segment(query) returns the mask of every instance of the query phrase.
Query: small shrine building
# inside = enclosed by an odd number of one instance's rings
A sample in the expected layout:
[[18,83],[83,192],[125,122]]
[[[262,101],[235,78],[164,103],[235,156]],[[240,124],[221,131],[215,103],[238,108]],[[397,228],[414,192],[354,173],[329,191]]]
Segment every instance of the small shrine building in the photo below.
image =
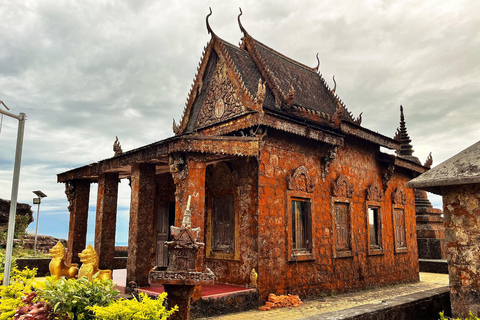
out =
[[189,194],[191,198],[192,227],[201,227],[199,239],[205,246],[201,253],[202,264],[213,271],[217,282],[248,286],[252,269],[258,273],[259,298],[264,301],[269,294],[299,294],[302,298],[327,293],[349,291],[418,280],[418,265],[414,191],[406,187],[406,182],[426,171],[426,167],[408,158],[382,152],[381,147],[396,151],[400,150],[401,142],[361,126],[361,116],[354,117],[322,76],[318,67],[309,67],[287,57],[253,38],[242,25],[238,18],[243,37],[239,46],[232,45],[216,35],[206,22],[211,38],[204,51],[181,121],[173,124],[174,136],[104,160],[58,174],[58,182],[65,183],[70,215],[68,246],[68,261],[73,262],[85,247],[90,184],[98,183],[95,232],[95,248],[100,258],[100,268],[112,268],[114,259],[117,200],[119,179],[131,180],[130,219],[127,271],[127,282],[134,281],[140,286],[148,285],[148,275],[152,267],[166,265],[169,257],[163,242],[170,240],[169,225],[180,226]]

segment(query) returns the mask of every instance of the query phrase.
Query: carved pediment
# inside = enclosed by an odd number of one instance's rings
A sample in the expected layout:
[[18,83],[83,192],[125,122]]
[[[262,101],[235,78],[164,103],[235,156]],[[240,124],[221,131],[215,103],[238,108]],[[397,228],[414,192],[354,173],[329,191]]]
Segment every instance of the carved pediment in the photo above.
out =
[[290,190],[306,192],[313,192],[316,182],[315,178],[311,176],[309,170],[304,166],[300,166],[295,170],[291,176],[287,176],[287,188]]
[[342,174],[338,177],[336,181],[332,183],[332,195],[335,197],[339,197],[350,198],[353,196],[354,188],[353,184],[349,183],[349,182],[346,176]]
[[219,58],[204,103],[200,111],[196,124],[197,127],[202,127],[216,123],[233,117],[246,111],[246,109],[240,101],[237,92],[230,79],[228,74],[227,65],[224,58],[219,55]]
[[406,201],[406,195],[403,190],[402,188],[397,188],[392,194],[392,202],[397,205],[401,205],[401,206],[405,205]]
[[382,199],[384,194],[383,189],[379,187],[379,185],[375,182],[374,182],[367,188],[366,192],[366,196],[368,201],[373,201],[380,202]]

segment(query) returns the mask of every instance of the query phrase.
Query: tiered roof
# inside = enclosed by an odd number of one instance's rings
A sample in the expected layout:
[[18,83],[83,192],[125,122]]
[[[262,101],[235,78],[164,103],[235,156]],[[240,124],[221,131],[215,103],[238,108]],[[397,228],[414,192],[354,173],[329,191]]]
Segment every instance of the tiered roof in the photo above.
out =
[[[225,59],[231,73],[230,79],[240,84],[242,91],[240,95],[244,98],[243,104],[248,111],[263,111],[264,109],[298,118],[306,118],[322,123],[338,123],[342,120],[359,125],[362,117],[355,119],[340,99],[328,85],[318,70],[318,66],[314,68],[302,64],[289,58],[251,37],[242,25],[240,20],[241,12],[238,18],[240,28],[244,35],[239,46],[232,45],[217,36],[210,27],[208,19],[212,12],[207,16],[207,29],[212,37],[205,49],[179,125],[174,122],[174,131],[176,135],[192,132],[199,128],[195,124],[199,111],[205,100],[215,65],[219,59]],[[264,95],[260,105],[258,101],[259,83],[266,86]]]

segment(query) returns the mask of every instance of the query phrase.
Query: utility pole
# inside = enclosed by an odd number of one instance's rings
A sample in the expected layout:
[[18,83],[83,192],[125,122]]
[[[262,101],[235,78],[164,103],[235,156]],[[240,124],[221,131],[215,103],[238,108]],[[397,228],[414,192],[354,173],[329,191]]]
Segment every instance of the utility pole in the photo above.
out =
[[[23,142],[24,130],[26,115],[25,113],[21,113],[17,116],[7,111],[0,109],[0,113],[13,118],[19,120],[15,158],[13,178],[12,184],[11,201],[9,214],[9,218],[7,238],[6,257],[4,271],[3,285],[8,286],[10,279],[11,266],[13,246],[13,242],[15,226],[15,222],[17,203],[18,190],[19,184],[20,168]],[[6,107],[4,103],[1,100],[0,102]]]

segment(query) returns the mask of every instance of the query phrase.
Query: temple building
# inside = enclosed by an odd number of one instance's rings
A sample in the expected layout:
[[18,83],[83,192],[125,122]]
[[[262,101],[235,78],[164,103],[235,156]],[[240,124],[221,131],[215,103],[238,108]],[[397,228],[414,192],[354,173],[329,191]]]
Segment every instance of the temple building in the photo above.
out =
[[169,257],[163,242],[170,240],[169,225],[180,226],[189,195],[192,227],[201,227],[199,239],[205,246],[201,253],[203,267],[213,270],[217,282],[249,286],[251,271],[256,269],[259,299],[265,301],[269,294],[299,294],[302,298],[328,293],[349,291],[418,280],[418,266],[414,191],[406,187],[406,182],[426,171],[426,167],[409,158],[382,152],[381,147],[395,151],[401,150],[401,142],[361,126],[361,116],[354,117],[342,101],[328,85],[317,67],[309,67],[287,57],[253,38],[238,21],[243,37],[238,47],[219,38],[210,27],[207,15],[207,29],[211,36],[202,56],[181,120],[173,123],[174,136],[127,152],[118,151],[114,157],[58,174],[58,182],[65,183],[70,215],[68,246],[68,256],[71,263],[85,247],[90,184],[98,183],[95,234],[95,245],[100,261],[100,269],[113,266],[118,186],[119,179],[131,180],[130,219],[127,271],[127,282],[134,281],[140,286],[148,285],[148,274],[154,265],[167,265]]
[[[443,224],[443,213],[441,209],[434,208],[428,198],[426,191],[421,189],[414,189],[415,195],[415,203],[417,230],[417,238],[418,254],[420,265],[420,271],[440,273],[448,273],[446,259],[445,228]],[[401,145],[401,149],[396,151],[398,156],[409,160],[421,165],[419,158],[413,155],[414,151],[411,144],[411,140],[407,132],[406,124],[402,106],[400,106],[400,126],[397,130],[395,138]],[[433,159],[430,153],[424,165],[429,170],[433,162]]]

